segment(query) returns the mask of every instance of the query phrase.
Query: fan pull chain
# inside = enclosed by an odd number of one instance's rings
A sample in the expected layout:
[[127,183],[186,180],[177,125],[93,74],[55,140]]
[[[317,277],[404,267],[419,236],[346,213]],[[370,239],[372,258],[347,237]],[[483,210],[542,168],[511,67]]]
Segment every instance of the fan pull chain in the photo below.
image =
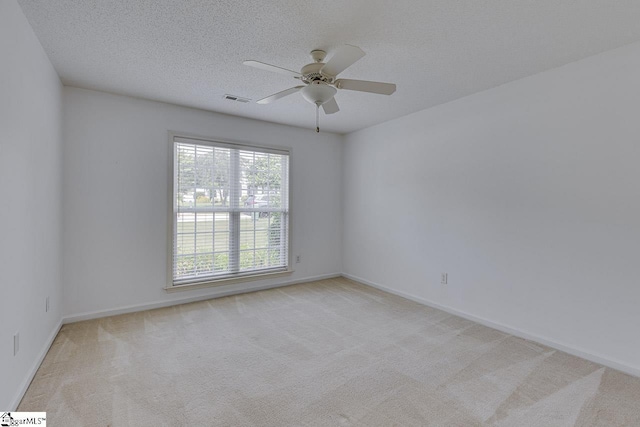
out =
[[316,105],[316,132],[319,133],[319,109],[320,105],[318,102]]

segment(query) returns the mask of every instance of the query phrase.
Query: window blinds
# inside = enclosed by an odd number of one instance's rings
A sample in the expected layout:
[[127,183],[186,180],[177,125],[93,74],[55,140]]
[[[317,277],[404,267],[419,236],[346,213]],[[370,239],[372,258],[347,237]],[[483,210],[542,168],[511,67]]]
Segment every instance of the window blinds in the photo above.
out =
[[217,279],[269,271],[287,270],[289,261],[288,235],[289,213],[289,151],[255,147],[234,144],[174,137],[173,232],[173,285],[179,285],[211,281]]

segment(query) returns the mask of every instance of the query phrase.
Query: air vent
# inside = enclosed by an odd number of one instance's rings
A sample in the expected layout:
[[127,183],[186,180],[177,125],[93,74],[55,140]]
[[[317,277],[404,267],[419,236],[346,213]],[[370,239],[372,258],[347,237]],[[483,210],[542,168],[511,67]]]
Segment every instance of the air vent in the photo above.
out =
[[225,93],[224,98],[228,100],[233,101],[244,103],[246,103],[250,102],[250,99],[241,97],[239,96],[227,94],[226,95]]

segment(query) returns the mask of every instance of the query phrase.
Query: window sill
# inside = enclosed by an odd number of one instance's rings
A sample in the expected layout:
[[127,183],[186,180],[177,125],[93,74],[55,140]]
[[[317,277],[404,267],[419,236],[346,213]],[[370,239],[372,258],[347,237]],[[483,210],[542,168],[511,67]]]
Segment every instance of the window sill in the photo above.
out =
[[213,279],[208,281],[168,286],[163,289],[168,293],[209,288],[253,281],[287,276],[292,274],[295,271],[291,269],[290,270],[273,272],[250,274],[237,277],[229,277],[218,279]]

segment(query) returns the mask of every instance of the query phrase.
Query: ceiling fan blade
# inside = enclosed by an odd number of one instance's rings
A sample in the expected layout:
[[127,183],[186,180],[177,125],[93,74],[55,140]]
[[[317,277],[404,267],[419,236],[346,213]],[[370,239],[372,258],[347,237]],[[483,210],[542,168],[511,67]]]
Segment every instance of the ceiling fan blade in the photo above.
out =
[[396,90],[396,84],[359,80],[343,79],[339,79],[335,81],[335,85],[338,89],[342,89],[365,92],[388,95],[393,94]]
[[295,77],[299,77],[302,75],[299,73],[291,70],[276,66],[257,61],[252,60],[248,60],[243,62],[244,65],[246,65],[263,70],[288,75]]
[[350,45],[344,45],[339,47],[328,62],[323,66],[320,72],[326,75],[335,77],[336,76],[364,56],[365,56],[365,52],[358,47]]
[[259,104],[267,104],[289,95],[297,92],[306,86],[302,85],[301,86],[297,86],[277,93],[262,99],[255,101]]
[[323,104],[322,105],[323,111],[324,109],[325,114],[333,114],[339,111],[340,111],[339,107],[335,99],[335,96],[328,101]]

